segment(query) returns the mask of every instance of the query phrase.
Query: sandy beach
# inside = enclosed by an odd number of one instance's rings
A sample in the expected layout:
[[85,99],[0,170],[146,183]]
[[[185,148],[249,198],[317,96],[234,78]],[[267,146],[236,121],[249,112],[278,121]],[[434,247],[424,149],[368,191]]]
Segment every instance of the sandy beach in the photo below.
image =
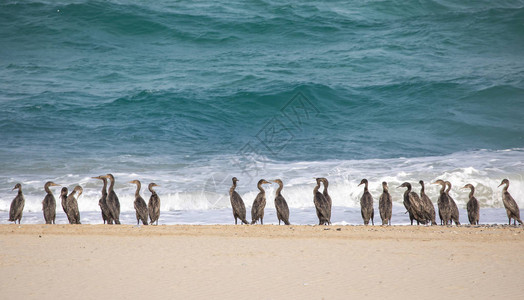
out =
[[0,282],[2,299],[46,299],[69,298],[94,299],[107,297],[121,299],[151,298],[196,299],[348,299],[354,297],[397,299],[418,298],[434,299],[443,297],[517,299],[524,295],[522,280],[524,273],[524,229],[520,227],[431,227],[399,226],[388,227],[340,226],[234,226],[230,225],[188,226],[183,225],[150,227],[94,225],[0,225]]

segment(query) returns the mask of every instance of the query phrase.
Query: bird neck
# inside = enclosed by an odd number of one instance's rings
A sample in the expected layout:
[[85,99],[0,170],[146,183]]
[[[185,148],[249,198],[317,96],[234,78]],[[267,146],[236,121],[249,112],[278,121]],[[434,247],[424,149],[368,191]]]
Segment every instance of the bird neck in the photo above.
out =
[[317,184],[314,189],[313,192],[313,194],[316,194],[318,191],[320,187],[320,183],[317,183]]
[[49,185],[46,184],[44,187],[47,194],[52,194],[51,190],[49,189]]
[[107,179],[103,178],[103,182],[102,195],[107,195]]
[[473,197],[475,189],[473,188],[475,187],[470,187],[470,191],[469,196],[470,199]]
[[108,191],[109,192],[113,191],[114,187],[114,184],[115,182],[113,178],[108,179],[110,180],[110,185]]
[[445,192],[445,184],[441,184],[440,194],[446,193]]
[[425,188],[424,183],[421,183],[421,189],[420,193],[423,194],[425,194]]
[[283,188],[283,185],[279,183],[279,187],[277,188],[276,193],[277,196],[282,194],[281,193],[281,192]]
[[323,193],[324,195],[328,195],[328,185],[330,185],[326,182],[324,182],[324,188]]
[[364,192],[368,192],[368,183],[366,182],[365,181]]
[[232,187],[230,189],[230,194],[231,194],[235,191],[236,187],[236,182],[233,182]]
[[157,193],[153,190],[153,187],[148,187],[149,190],[153,195]]
[[263,183],[259,183],[258,182],[257,187],[260,191],[260,192],[265,193],[265,192],[262,186]]
[[141,184],[138,182],[136,183],[137,187],[135,193],[135,197],[139,197],[140,195]]
[[507,192],[509,187],[509,182],[506,182],[504,187],[503,188],[503,192]]

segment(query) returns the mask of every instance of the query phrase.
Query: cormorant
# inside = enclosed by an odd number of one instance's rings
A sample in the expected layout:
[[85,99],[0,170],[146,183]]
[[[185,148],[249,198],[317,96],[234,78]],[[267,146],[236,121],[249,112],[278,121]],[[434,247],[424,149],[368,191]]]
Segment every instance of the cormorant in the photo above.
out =
[[285,199],[282,195],[281,192],[283,188],[283,183],[280,179],[272,180],[272,182],[276,182],[279,186],[276,192],[275,201],[274,199],[277,216],[277,217],[279,221],[279,226],[281,222],[282,221],[286,225],[290,225],[289,220],[289,209],[287,203]]
[[364,192],[360,200],[361,209],[361,213],[364,223],[364,225],[368,225],[371,218],[372,225],[374,225],[374,217],[373,198],[371,194],[369,193],[368,188],[368,180],[366,179],[362,179],[359,185],[365,184],[364,188]]
[[13,200],[10,207],[9,217],[8,221],[15,222],[18,220],[19,225],[23,214],[23,209],[25,205],[25,199],[22,192],[22,185],[18,182],[12,190],[18,189],[18,191],[17,195]]
[[514,219],[514,225],[516,225],[516,221],[518,221],[520,225],[524,224],[520,218],[520,211],[518,206],[516,202],[508,191],[509,184],[509,180],[507,179],[503,179],[501,183],[498,187],[505,185],[503,189],[502,196],[503,203],[505,207],[507,214],[509,222],[509,225],[511,225],[511,219]]
[[251,211],[252,220],[251,224],[255,224],[259,219],[262,225],[263,225],[264,210],[266,203],[265,191],[262,186],[262,184],[271,184],[271,183],[263,179],[262,179],[258,181],[257,187],[260,191],[257,195],[253,203]]
[[237,223],[237,219],[239,219],[245,224],[249,224],[246,219],[246,210],[245,205],[241,197],[235,190],[236,186],[236,182],[239,181],[236,177],[233,177],[232,180],[233,183],[231,188],[229,192],[230,196],[230,200],[233,212],[233,215],[235,219],[235,226]]
[[114,220],[115,224],[120,224],[119,218],[120,212],[120,203],[118,198],[115,192],[114,191],[114,186],[115,180],[113,175],[112,174],[108,174],[100,177],[103,177],[110,180],[110,185],[108,189],[108,194],[106,200],[107,205],[109,210],[109,213],[112,219]]
[[446,187],[446,185],[445,181],[438,179],[432,184],[439,184],[441,185],[440,194],[438,199],[437,204],[439,211],[439,216],[441,221],[441,225],[447,225],[452,222],[451,221],[451,208],[449,198],[445,191]]
[[[67,208],[66,214],[70,224],[81,224],[80,219],[80,214],[79,212],[77,199],[82,194],[83,190],[81,186],[77,185],[72,192],[68,195],[66,199],[66,203],[65,207]],[[77,198],[76,199],[74,195],[78,192]]]
[[471,184],[467,184],[462,188],[469,188],[470,190],[469,197],[469,201],[467,202],[467,206],[468,218],[471,225],[479,225],[479,204],[477,200],[474,196],[475,189],[473,185]]
[[323,194],[326,199],[327,203],[327,213],[328,223],[331,224],[331,218],[332,204],[332,200],[328,192],[328,187],[329,183],[327,179],[325,178],[321,178],[321,180],[324,186]]
[[100,199],[99,200],[99,205],[101,209],[101,213],[104,224],[113,224],[113,220],[109,211],[109,208],[107,204],[107,194],[108,196],[107,189],[107,178],[103,176],[100,176],[96,177],[91,177],[94,179],[99,179],[103,181],[103,187],[101,192],[102,194]]
[[43,211],[44,217],[46,224],[55,224],[56,212],[56,201],[54,196],[52,192],[49,188],[51,186],[58,186],[60,185],[54,183],[54,182],[49,181],[45,183],[44,188],[47,194],[46,195],[42,203],[43,207]]
[[403,203],[409,214],[411,225],[413,225],[413,220],[416,220],[418,225],[421,223],[426,225],[426,219],[425,215],[419,195],[411,191],[412,187],[410,183],[405,182],[397,188],[405,187],[408,189],[404,193],[404,198]]
[[422,202],[426,216],[427,223],[431,222],[431,225],[437,225],[436,221],[435,210],[434,206],[432,202],[429,197],[425,194],[425,185],[423,180],[420,180],[419,183],[421,186],[420,194],[420,198]]
[[321,183],[321,178],[316,178],[317,185],[315,187],[313,191],[314,198],[314,202],[316,209],[317,216],[319,220],[319,225],[330,225],[331,223],[329,222],[327,208],[328,210],[328,204],[327,200],[323,194],[318,191],[320,187]]
[[160,214],[160,199],[155,190],[153,190],[153,187],[157,187],[159,186],[155,183],[149,183],[148,188],[151,193],[151,195],[148,204],[148,208],[150,220],[150,223],[152,226],[155,221],[157,226],[158,225],[158,221]]
[[392,209],[392,199],[390,194],[389,193],[388,189],[387,182],[382,182],[383,192],[380,197],[379,200],[379,208],[380,216],[382,220],[382,225],[391,225]]
[[144,200],[140,195],[141,184],[139,180],[134,180],[129,182],[129,183],[136,184],[137,188],[136,189],[135,196],[134,207],[136,211],[137,224],[138,226],[141,220],[143,224],[144,225],[148,225],[148,208]]
[[67,217],[67,199],[68,191],[67,187],[62,187],[60,195],[61,203],[63,210]]
[[450,182],[448,181],[445,182],[448,187],[445,191],[449,199],[451,211],[451,219],[454,223],[455,221],[455,225],[460,225],[459,216],[459,211],[457,205],[454,200],[449,194],[449,192],[452,186]]

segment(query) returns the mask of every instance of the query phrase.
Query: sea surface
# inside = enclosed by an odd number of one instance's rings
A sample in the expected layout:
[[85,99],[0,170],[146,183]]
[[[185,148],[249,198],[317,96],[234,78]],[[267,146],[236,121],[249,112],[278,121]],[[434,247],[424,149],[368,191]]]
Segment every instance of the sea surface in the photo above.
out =
[[[469,191],[460,188],[472,182],[481,205],[481,223],[507,223],[499,185],[504,177],[511,181],[509,190],[522,209],[524,200],[524,1],[448,1],[444,0],[366,1],[206,1],[131,0],[85,1],[0,1],[0,223],[6,223],[15,183],[22,183],[26,201],[24,223],[44,223],[40,205],[45,195],[43,185],[49,179],[71,189],[79,183],[85,191],[78,201],[83,223],[102,223],[98,203],[102,183],[89,177],[112,173],[116,178],[115,189],[120,199],[124,223],[134,224],[134,185],[127,182],[136,178],[143,182],[142,195],[148,201],[147,183],[157,182],[162,212],[160,224],[233,224],[228,194],[233,175],[240,179],[238,189],[249,211],[257,192],[257,180],[282,178],[285,185],[283,193],[291,209],[292,224],[317,224],[313,201],[314,177],[328,177],[334,207],[333,222],[337,224],[361,224],[359,202],[362,193],[361,178],[368,178],[375,201],[375,224],[379,223],[378,204],[382,181],[387,181],[394,199],[393,224],[409,224],[398,186],[407,180],[418,193],[420,180],[425,180],[427,193],[436,205],[439,187],[430,184],[439,178],[453,182],[451,193],[461,210],[461,223],[467,223],[466,205]],[[267,184],[266,223],[276,223],[273,200],[276,186]],[[58,223],[66,223],[65,215],[58,204]],[[60,188],[52,188],[57,199]]]

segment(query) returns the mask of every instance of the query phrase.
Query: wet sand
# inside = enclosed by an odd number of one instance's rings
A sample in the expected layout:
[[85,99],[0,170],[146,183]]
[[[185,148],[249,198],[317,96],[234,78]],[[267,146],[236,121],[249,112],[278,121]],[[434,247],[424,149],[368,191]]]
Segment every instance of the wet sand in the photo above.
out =
[[148,298],[225,299],[239,298],[260,299],[346,299],[357,297],[393,299],[425,298],[432,299],[445,297],[485,299],[489,298],[520,299],[524,294],[524,227],[434,227],[398,226],[387,227],[341,226],[290,226],[174,225],[170,226],[48,225],[0,225],[0,288],[3,299],[46,299],[69,298],[94,299],[110,298],[125,299]]

